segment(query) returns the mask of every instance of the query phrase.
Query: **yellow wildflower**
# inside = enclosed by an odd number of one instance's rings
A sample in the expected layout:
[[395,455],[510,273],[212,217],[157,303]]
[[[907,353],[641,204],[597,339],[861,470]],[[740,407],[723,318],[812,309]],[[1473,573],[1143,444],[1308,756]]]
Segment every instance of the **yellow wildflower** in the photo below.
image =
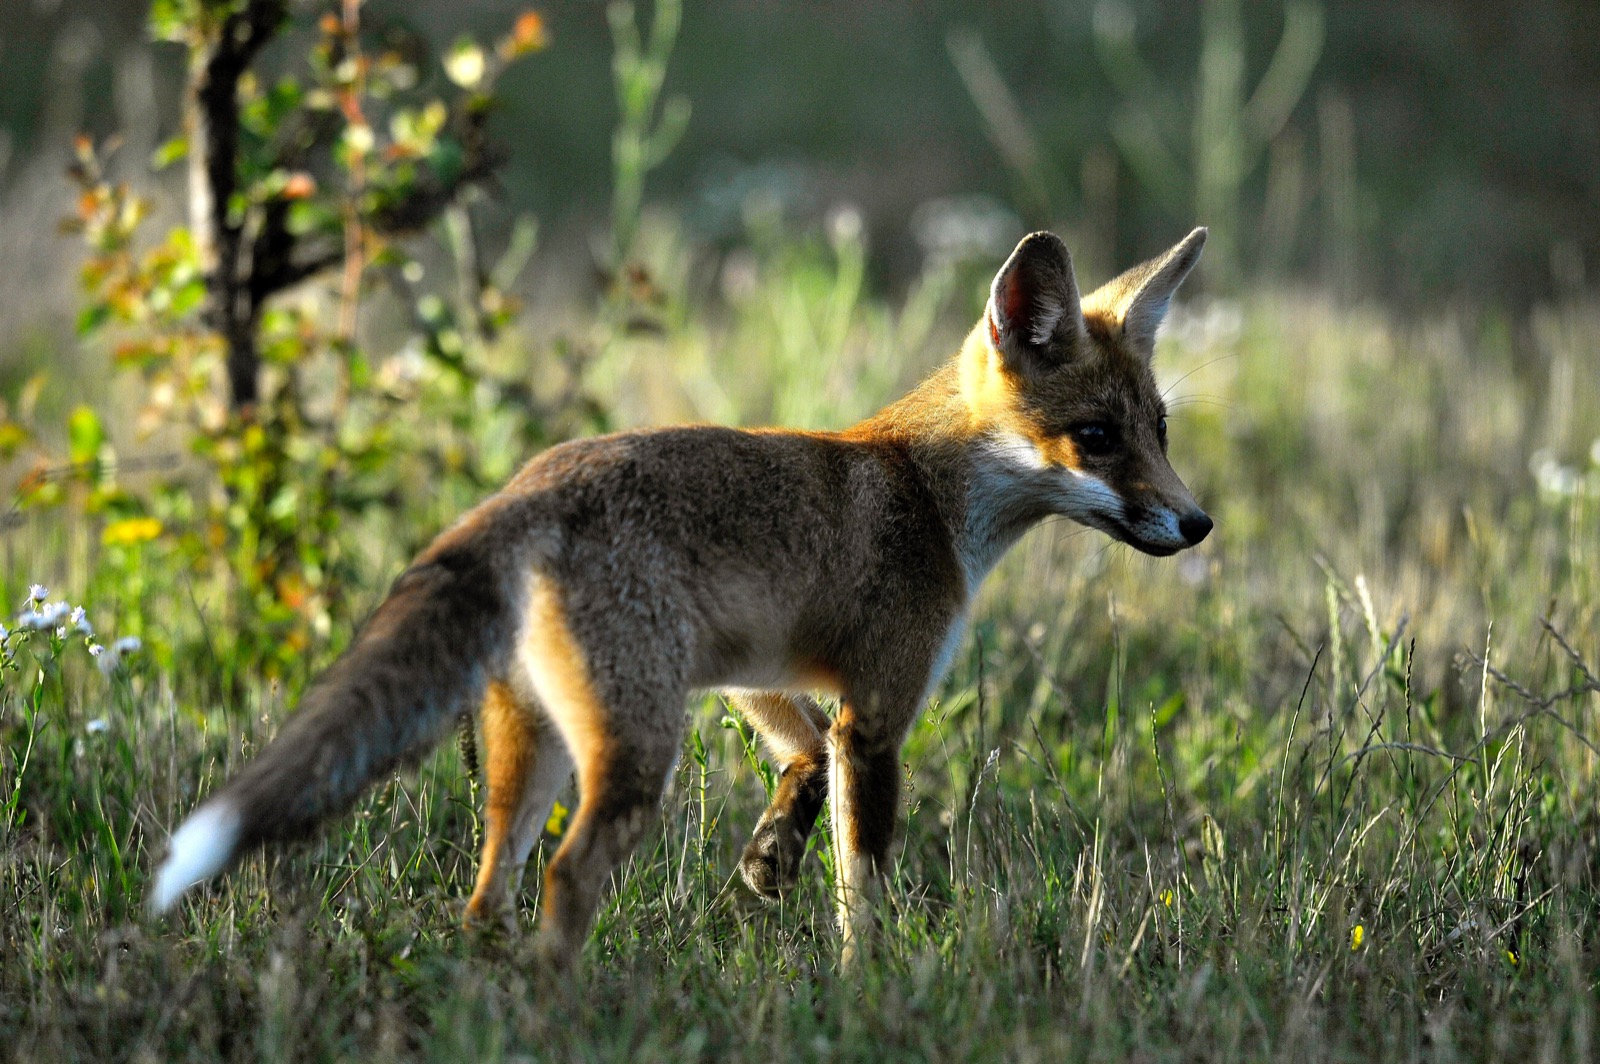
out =
[[162,523],[157,519],[149,517],[124,518],[111,522],[103,529],[102,540],[105,545],[129,545],[150,541],[159,536],[163,529]]

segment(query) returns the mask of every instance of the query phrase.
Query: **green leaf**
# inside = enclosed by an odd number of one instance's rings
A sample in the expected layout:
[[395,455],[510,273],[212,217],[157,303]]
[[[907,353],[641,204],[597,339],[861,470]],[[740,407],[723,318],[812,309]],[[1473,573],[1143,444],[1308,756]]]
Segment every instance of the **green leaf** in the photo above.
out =
[[158,171],[162,170],[187,156],[188,152],[188,138],[184,135],[179,135],[168,140],[157,148],[152,155],[151,162],[152,168]]
[[187,24],[193,13],[187,9],[191,6],[182,0],[153,0],[148,19],[148,31],[154,40],[180,42],[185,40],[188,28]]
[[69,457],[74,464],[84,464],[94,461],[105,439],[103,427],[98,415],[89,407],[80,405],[72,411],[68,419]]
[[339,214],[324,202],[313,200],[298,200],[291,204],[288,211],[287,228],[290,234],[297,237],[326,234],[337,235],[342,232],[342,222]]
[[96,331],[111,318],[111,310],[108,304],[102,303],[93,303],[84,307],[77,316],[75,326],[78,337],[85,337]]
[[1166,699],[1154,710],[1153,717],[1155,728],[1165,727],[1176,715],[1186,702],[1183,692],[1179,691],[1174,693]]
[[197,279],[171,290],[171,303],[169,311],[173,318],[186,316],[200,307],[205,300],[206,290],[203,280]]
[[0,458],[10,458],[30,438],[30,434],[25,427],[14,422],[0,420]]
[[464,167],[465,157],[461,144],[448,140],[439,140],[428,156],[428,163],[442,185],[450,186],[456,182]]

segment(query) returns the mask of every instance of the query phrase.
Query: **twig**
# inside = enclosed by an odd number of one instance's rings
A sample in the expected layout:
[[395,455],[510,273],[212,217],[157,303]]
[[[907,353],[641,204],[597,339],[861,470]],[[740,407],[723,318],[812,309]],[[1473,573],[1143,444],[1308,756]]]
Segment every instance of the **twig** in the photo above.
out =
[[252,408],[258,397],[256,327],[257,307],[248,280],[253,249],[243,239],[244,221],[231,215],[231,202],[237,189],[240,118],[237,103],[239,81],[263,46],[275,36],[287,13],[287,0],[248,0],[242,8],[227,16],[216,30],[193,47],[185,116],[191,142],[189,158],[189,201],[191,225],[207,287],[206,322],[222,336],[227,348],[226,363],[233,406],[241,411]]
[[1548,617],[1540,617],[1540,623],[1565,653],[1573,665],[1594,689],[1600,689],[1600,681],[1591,670],[1583,659],[1559,631],[1554,626]]

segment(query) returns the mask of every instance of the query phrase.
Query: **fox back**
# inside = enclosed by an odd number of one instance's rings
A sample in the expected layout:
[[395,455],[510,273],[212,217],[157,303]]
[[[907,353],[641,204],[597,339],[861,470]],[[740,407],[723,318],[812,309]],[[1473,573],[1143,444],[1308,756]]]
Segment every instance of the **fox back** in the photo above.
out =
[[[575,771],[582,797],[575,820],[546,870],[541,948],[554,966],[567,964],[585,939],[603,883],[645,832],[680,749],[686,693],[697,688],[721,689],[765,739],[784,776],[739,865],[746,883],[761,897],[779,896],[794,883],[809,834],[825,802],[836,834],[836,894],[846,957],[856,949],[866,903],[887,865],[898,806],[900,743],[957,649],[977,586],[1007,548],[1043,517],[1064,515],[1156,556],[1202,541],[1212,524],[1167,461],[1166,410],[1150,366],[1156,331],[1175,290],[1197,260],[1206,234],[1200,228],[1166,253],[1081,298],[1065,246],[1048,232],[1026,237],[996,275],[985,313],[955,357],[905,397],[859,425],[836,433],[691,427],[631,432],[561,445],[532,460],[504,489],[467,514],[414,561],[344,656],[313,687],[279,738],[176,831],[151,900],[159,911],[259,841],[303,835],[385,773],[428,750],[463,708],[480,707],[488,790],[484,852],[468,922],[508,919],[525,863],[559,789]],[[830,717],[814,696],[837,695],[840,709]]]

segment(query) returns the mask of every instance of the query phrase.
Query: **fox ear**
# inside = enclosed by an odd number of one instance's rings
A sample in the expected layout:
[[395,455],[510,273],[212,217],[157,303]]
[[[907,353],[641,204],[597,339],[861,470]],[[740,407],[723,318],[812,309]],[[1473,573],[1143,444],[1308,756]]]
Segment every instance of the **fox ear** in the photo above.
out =
[[1048,232],[1035,232],[1022,240],[994,278],[986,314],[990,340],[1009,368],[1027,373],[1065,363],[1079,347],[1084,328],[1079,294],[1067,248],[1057,236]]
[[1125,344],[1147,361],[1152,356],[1157,331],[1166,314],[1172,296],[1199,259],[1208,231],[1202,226],[1193,230],[1186,238],[1163,254],[1130,269],[1093,292],[1083,300],[1083,313],[1095,316],[1120,330]]

